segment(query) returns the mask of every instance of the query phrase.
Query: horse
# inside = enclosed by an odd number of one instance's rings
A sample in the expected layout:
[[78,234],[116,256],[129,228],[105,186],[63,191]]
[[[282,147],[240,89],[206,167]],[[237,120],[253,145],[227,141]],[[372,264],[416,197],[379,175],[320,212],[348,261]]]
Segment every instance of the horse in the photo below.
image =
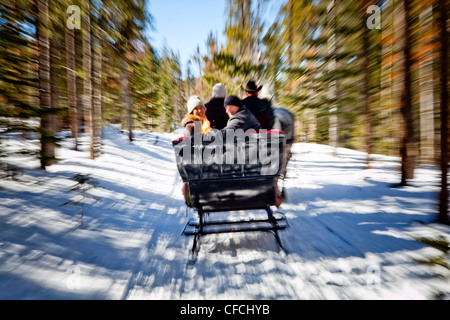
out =
[[286,194],[284,186],[284,179],[286,178],[287,170],[287,166],[290,159],[292,155],[291,148],[294,142],[295,122],[295,117],[293,113],[286,109],[282,108],[273,108],[274,118],[274,124],[271,130],[278,130],[283,132],[285,136],[286,142],[284,150],[284,162],[280,177],[283,183],[283,187],[281,189],[281,193],[280,195],[282,199],[286,199]]
[[[294,136],[295,132],[295,115],[287,109],[277,106],[277,104],[274,92],[274,84],[269,81],[262,81],[263,85],[261,90],[258,96],[262,99],[268,101],[271,108],[273,112],[274,123],[271,129],[281,131],[284,133],[285,137],[284,162],[280,177],[283,183],[287,173],[287,166],[290,159],[292,155],[291,148],[295,140]],[[282,198],[285,198],[285,191],[283,186],[281,194]]]
[[282,176],[282,180],[286,177],[287,165],[292,155],[291,150],[292,145],[294,141],[294,133],[295,117],[293,113],[286,109],[282,108],[273,108],[274,116],[274,124],[272,128],[273,130],[277,130],[282,131],[285,135],[286,142],[285,153],[285,162],[283,167]]

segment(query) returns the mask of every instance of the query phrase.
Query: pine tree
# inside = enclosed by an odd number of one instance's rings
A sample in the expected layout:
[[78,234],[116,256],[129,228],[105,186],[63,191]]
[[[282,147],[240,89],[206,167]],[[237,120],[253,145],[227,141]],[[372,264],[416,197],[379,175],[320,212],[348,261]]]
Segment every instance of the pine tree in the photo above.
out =
[[400,109],[402,117],[401,128],[401,141],[400,152],[402,160],[401,161],[401,180],[400,185],[403,186],[407,185],[407,179],[414,179],[414,172],[416,153],[414,135],[414,127],[412,109],[412,71],[411,73],[412,67],[411,53],[412,47],[412,29],[410,0],[402,0],[402,11],[404,24],[402,49],[403,53],[403,66],[402,70],[403,76],[403,82],[401,94]]
[[[82,36],[83,42],[83,107],[84,123],[85,133],[89,133],[89,137],[93,137],[93,129],[94,131],[93,123],[92,110],[93,112],[92,103],[92,68],[91,43],[92,39],[91,34],[91,5],[90,0],[85,0],[83,3],[84,6],[82,15],[83,17],[83,26],[82,28],[83,32]],[[94,152],[92,142],[90,145],[90,155],[91,159],[94,159]]]
[[433,47],[433,38],[429,36],[436,28],[433,17],[434,4],[433,2],[422,9],[419,15],[420,30],[419,35],[421,39],[419,47],[420,52],[419,61],[419,83],[420,123],[420,159],[421,163],[434,163],[435,157],[435,120],[434,109],[435,97],[434,88],[435,76],[433,71],[434,67],[435,53]]
[[66,28],[66,49],[67,71],[67,95],[69,111],[69,120],[72,136],[74,140],[74,150],[78,150],[78,115],[76,93],[76,67],[75,60],[75,28]]
[[367,8],[371,5],[370,1],[365,0],[361,6],[362,12],[361,16],[363,17],[362,21],[361,26],[364,31],[362,33],[362,53],[361,57],[363,61],[362,65],[363,69],[363,85],[364,105],[363,109],[364,123],[364,142],[366,149],[367,156],[366,157],[366,168],[370,168],[370,155],[372,150],[371,146],[372,144],[371,137],[372,119],[370,109],[370,68],[369,64],[370,58],[370,47],[369,30],[365,30],[366,28],[366,22],[368,18]]
[[129,88],[130,78],[130,71],[129,69],[130,59],[135,49],[133,42],[137,42],[142,40],[142,36],[141,31],[144,30],[146,18],[145,11],[145,0],[134,1],[128,0],[120,3],[119,8],[120,12],[116,12],[120,17],[117,22],[117,31],[116,35],[117,39],[118,51],[122,58],[121,63],[122,70],[121,81],[122,85],[124,102],[127,114],[127,123],[129,140],[133,141],[133,113]]
[[439,20],[440,38],[441,43],[440,54],[440,66],[439,70],[441,79],[440,86],[440,91],[441,97],[440,101],[441,117],[441,159],[440,163],[441,169],[441,188],[439,200],[439,209],[438,220],[440,223],[449,224],[448,209],[448,158],[448,107],[448,80],[449,82],[448,73],[448,54],[448,18],[449,20],[448,12],[449,8],[446,0],[439,0],[438,3]]
[[41,123],[40,127],[41,137],[41,152],[40,157],[41,169],[44,169],[53,163],[55,156],[55,151],[53,126],[51,112],[51,100],[50,71],[51,67],[50,62],[50,55],[49,26],[50,22],[49,15],[48,0],[37,0],[37,20],[38,48],[39,56],[38,60],[39,64],[39,106],[41,110]]
[[102,91],[101,93],[102,85],[102,41],[101,41],[99,28],[97,23],[97,28],[94,29],[96,35],[94,44],[93,49],[93,68],[92,72],[93,78],[93,86],[92,109],[92,124],[93,128],[91,131],[91,147],[92,153],[91,157],[94,158],[100,156],[101,137],[102,125],[101,120],[102,98]]

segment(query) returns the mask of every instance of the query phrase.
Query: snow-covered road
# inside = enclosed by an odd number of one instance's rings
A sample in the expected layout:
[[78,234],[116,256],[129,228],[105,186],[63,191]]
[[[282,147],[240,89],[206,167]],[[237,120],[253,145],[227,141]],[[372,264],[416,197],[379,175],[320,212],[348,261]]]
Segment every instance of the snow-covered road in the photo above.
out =
[[[421,236],[450,238],[450,228],[433,223],[436,213],[439,171],[432,167],[420,167],[412,186],[394,189],[389,187],[400,180],[397,159],[373,154],[372,170],[364,170],[364,153],[339,148],[336,157],[328,146],[312,144],[295,144],[286,182],[287,200],[279,209],[289,220],[290,228],[279,232],[286,251],[281,251],[271,233],[238,233],[210,235],[203,238],[197,260],[192,264],[190,252],[192,239],[181,234],[188,218],[195,217],[195,212],[186,209],[180,190],[181,182],[175,164],[171,142],[174,135],[139,134],[133,145],[127,142],[126,137],[110,126],[105,131],[104,155],[94,161],[87,159],[87,153],[68,150],[70,140],[65,141],[58,155],[62,160],[45,172],[34,169],[36,162],[17,158],[16,163],[25,168],[16,181],[0,179],[0,299],[433,299],[438,296],[449,298],[450,290],[446,269],[417,264],[414,260],[436,255],[439,251],[421,244],[414,239]],[[91,197],[84,198],[83,225],[80,225],[80,206],[62,204],[81,197],[72,189],[76,173],[90,175],[99,185],[86,193]],[[28,147],[36,142],[15,139],[8,142],[10,149],[22,144]],[[265,212],[233,212],[234,216],[245,215],[255,217]]]

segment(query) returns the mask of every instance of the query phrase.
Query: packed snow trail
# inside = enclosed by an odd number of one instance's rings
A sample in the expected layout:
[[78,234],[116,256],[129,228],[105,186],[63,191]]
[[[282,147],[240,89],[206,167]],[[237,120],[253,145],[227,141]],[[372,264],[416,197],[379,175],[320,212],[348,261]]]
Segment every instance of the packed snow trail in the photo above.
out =
[[[181,181],[176,168],[171,142],[175,135],[137,134],[133,143],[111,126],[105,130],[103,156],[93,161],[88,159],[87,153],[68,150],[72,140],[66,139],[57,156],[63,160],[45,172],[35,169],[37,162],[20,158],[12,160],[24,167],[22,175],[15,181],[0,179],[0,299],[432,299],[438,296],[449,298],[449,283],[439,275],[449,275],[444,268],[419,265],[412,259],[436,255],[438,251],[417,242],[415,238],[422,236],[436,237],[441,235],[449,239],[450,231],[448,227],[432,223],[436,213],[439,171],[432,167],[419,168],[412,186],[394,189],[389,186],[399,181],[398,159],[377,155],[372,156],[372,169],[364,170],[364,153],[338,148],[336,157],[328,146],[295,143],[286,181],[287,201],[279,208],[289,219],[290,228],[279,233],[286,252],[280,250],[272,234],[263,232],[219,234],[202,237],[200,250],[194,264],[191,260],[192,237],[181,235],[187,220],[197,216],[193,210],[186,210],[181,192]],[[70,189],[75,185],[73,177],[79,173],[89,175],[100,185],[88,191],[89,197],[84,200],[84,218],[81,226],[78,206],[61,205],[80,196]],[[258,218],[266,212],[239,212],[210,214],[216,219],[227,217]],[[17,138],[9,140],[9,148],[35,148],[37,142]]]

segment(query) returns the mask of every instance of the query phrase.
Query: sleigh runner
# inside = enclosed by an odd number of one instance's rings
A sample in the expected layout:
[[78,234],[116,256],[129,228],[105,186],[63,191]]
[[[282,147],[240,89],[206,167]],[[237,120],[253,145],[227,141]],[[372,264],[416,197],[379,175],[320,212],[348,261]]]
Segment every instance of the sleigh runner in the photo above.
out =
[[[188,236],[194,236],[192,251],[196,250],[200,237],[209,234],[233,232],[268,231],[273,233],[278,244],[282,247],[278,231],[287,228],[288,224],[284,215],[272,212],[271,207],[276,205],[277,179],[283,171],[285,163],[284,158],[285,137],[281,131],[268,131],[262,130],[258,132],[250,130],[246,132],[230,130],[224,130],[202,135],[198,134],[174,140],[173,144],[179,172],[183,182],[188,183],[191,206],[198,212],[198,219],[190,219],[182,232]],[[209,220],[210,213],[219,212],[244,211],[265,210],[267,214],[264,218],[232,220]]]

